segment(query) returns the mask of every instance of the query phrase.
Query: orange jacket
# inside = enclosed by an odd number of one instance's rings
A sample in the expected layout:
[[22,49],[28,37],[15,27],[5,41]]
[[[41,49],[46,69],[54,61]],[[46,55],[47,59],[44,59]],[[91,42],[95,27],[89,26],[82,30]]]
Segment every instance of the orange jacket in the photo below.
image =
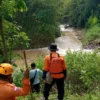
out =
[[[50,61],[50,55],[48,55],[45,57],[43,70],[45,71],[49,71],[51,59]],[[54,78],[63,78],[64,76],[64,74],[63,73],[57,74],[52,74],[51,72],[51,76]],[[64,58],[61,54],[60,57],[63,61],[62,66],[63,70],[66,70],[67,68],[66,63],[65,65],[65,61]],[[52,52],[52,57],[55,57],[59,55],[55,52]]]
[[22,88],[18,87],[17,87],[13,84],[11,84],[8,82],[0,80],[0,100],[16,100],[15,96],[16,97],[19,96],[23,96],[28,94],[30,90],[30,80],[28,79],[24,79],[22,80],[23,86]]

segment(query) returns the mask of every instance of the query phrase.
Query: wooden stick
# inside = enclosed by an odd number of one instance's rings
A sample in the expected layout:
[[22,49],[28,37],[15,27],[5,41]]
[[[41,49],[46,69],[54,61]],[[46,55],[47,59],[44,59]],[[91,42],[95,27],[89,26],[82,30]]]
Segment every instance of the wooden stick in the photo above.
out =
[[[27,52],[23,51],[24,57],[26,68],[26,69],[30,69],[28,67],[26,56],[26,53]],[[30,91],[31,100],[33,100],[32,91],[31,89]],[[29,87],[31,88],[31,86]]]
[[26,53],[27,52],[23,51],[24,57],[26,68],[27,70],[28,68],[28,66],[26,58]]

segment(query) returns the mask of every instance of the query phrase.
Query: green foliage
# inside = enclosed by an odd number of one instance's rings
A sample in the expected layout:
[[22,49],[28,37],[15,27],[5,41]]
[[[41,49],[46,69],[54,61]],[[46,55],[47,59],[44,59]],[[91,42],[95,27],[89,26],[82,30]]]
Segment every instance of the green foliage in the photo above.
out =
[[69,88],[70,89],[72,93],[77,92],[81,93],[79,92],[83,91],[81,92],[90,91],[88,92],[93,91],[94,91],[99,87],[100,87],[99,83],[100,81],[100,66],[99,68],[100,64],[100,54],[99,56],[97,51],[96,51],[92,53],[86,53],[79,51],[81,52],[73,52],[73,53],[69,51],[68,51],[66,56],[65,58],[67,62],[68,70],[68,75],[69,79],[68,80],[68,84],[71,85]]
[[16,68],[14,68],[14,72],[12,76],[13,76],[14,85],[15,83],[16,85],[17,86],[22,87],[22,82],[23,74],[18,67]]
[[[95,51],[91,53],[86,53],[82,51],[73,51],[75,52],[68,51],[65,57],[66,62],[68,67],[68,79],[69,80],[65,81],[65,91],[64,100],[81,100],[79,99],[84,100],[99,100],[100,96],[99,93],[100,95],[100,77],[99,79],[100,75],[100,54],[99,56],[98,51]],[[43,67],[44,56],[39,56],[35,61],[38,68],[42,69]],[[43,95],[41,90],[40,94],[35,94],[35,93],[33,94],[34,100],[39,100]],[[52,100],[57,98],[57,92],[55,92],[51,91],[50,94],[49,99],[53,99]],[[25,100],[30,100],[30,95],[23,97],[18,97],[18,100],[22,100],[27,99]],[[15,71],[14,77],[16,77],[19,79],[20,75],[23,75],[19,72],[21,71]],[[18,86],[20,82],[15,78],[14,78],[17,85],[18,83]],[[41,80],[41,85],[45,84],[42,81]],[[19,85],[21,86],[21,84]],[[41,88],[43,88],[42,86]]]
[[[9,51],[11,50],[18,49],[28,48],[29,46],[29,39],[25,32],[22,32],[20,31],[21,27],[8,21],[4,20],[3,24],[4,28],[5,38],[6,46]],[[0,43],[1,47],[0,48],[3,48],[2,42],[0,37]]]
[[13,9],[15,6],[15,0],[9,0],[11,1],[7,0],[3,0],[2,3],[2,8],[0,8],[0,16],[4,17],[2,18],[12,17],[13,15],[14,9]]
[[[69,5],[66,6],[66,10],[65,17],[67,19],[66,22],[75,27],[85,27],[88,21],[89,18],[89,25],[91,21],[91,24],[95,24],[100,21],[100,15],[97,14],[100,13],[100,8],[99,4],[100,6],[100,1],[96,0],[70,0],[70,1]],[[96,16],[94,17],[93,18],[92,20],[90,16]]]
[[90,16],[87,23],[86,27],[92,27],[98,23],[98,19],[95,15],[94,17]]
[[19,10],[21,12],[29,10],[28,9],[25,2],[23,1],[25,0],[17,0],[16,5],[16,10]]
[[63,17],[64,22],[65,22],[70,25],[74,27],[83,28],[87,28],[83,41],[83,45],[84,45],[88,42],[91,42],[92,40],[92,44],[95,40],[97,40],[95,41],[99,43],[93,43],[99,45],[100,42],[97,41],[100,41],[99,31],[100,17],[100,0],[68,0],[68,4],[66,4],[66,9],[64,19]]
[[[7,18],[8,19],[10,16],[11,18],[14,17],[15,14],[17,11],[21,11],[22,13],[23,11],[27,11],[27,7],[25,3],[24,0],[18,0],[16,1],[16,0],[10,0],[10,1],[9,0],[2,0],[2,8],[0,8],[0,16],[2,16],[3,18]],[[8,17],[8,18],[7,17]]]
[[[84,94],[81,96],[77,94],[71,95],[70,93],[69,95],[67,91],[67,95],[64,96],[64,100],[99,100],[100,96],[99,97],[100,92],[98,92],[94,94]],[[18,100],[30,100],[30,95],[23,97],[18,97]],[[50,94],[50,98],[49,96],[50,100],[56,100],[57,96],[56,94]],[[39,100],[40,99],[42,94],[41,95],[33,94],[34,98],[34,100]],[[38,99],[37,97],[38,95]]]
[[[31,98],[32,100],[31,95],[29,95],[27,96],[22,97],[24,96],[21,97],[16,98],[19,100],[31,100]],[[36,93],[32,93],[32,96],[34,100],[39,100],[41,98],[38,98],[42,95]]]
[[88,43],[89,42],[93,41],[96,42],[94,41],[100,39],[100,25],[96,25],[92,27],[88,29],[87,29],[84,35],[84,44]]
[[0,62],[1,64],[4,60],[4,57],[0,54]]
[[99,92],[95,93],[97,94],[90,94],[92,93],[88,94],[84,94],[81,96],[77,94],[72,95],[70,94],[64,98],[66,99],[64,100],[68,99],[66,100],[99,100],[100,96],[99,97]]
[[[28,35],[30,38],[31,39],[30,44],[31,45],[30,48],[35,48],[42,47],[46,46],[52,42],[54,42],[56,36],[60,36],[60,30],[58,26],[58,22],[57,13],[58,13],[57,9],[59,4],[56,0],[55,2],[50,0],[47,3],[47,0],[33,0],[35,1],[28,0],[30,1],[25,0],[26,3],[28,7],[28,11],[23,14],[18,13],[16,17],[17,22],[23,27],[22,30],[28,33]],[[53,5],[56,4],[56,7]],[[56,1],[57,3],[57,4],[55,3]]]
[[41,69],[42,71],[43,67],[44,62],[43,64],[44,60],[44,56],[40,56],[35,60],[37,68]]
[[3,25],[4,27],[5,39],[6,45],[8,48],[15,49],[19,49],[18,47],[20,46],[20,50],[22,48],[27,48],[29,44],[28,45],[29,39],[25,32],[20,32],[21,27],[15,24],[5,20],[4,21]]
[[[25,32],[21,32],[21,30],[19,29],[21,29],[17,24],[15,20],[15,17],[16,13],[20,11],[21,12],[26,11],[27,9],[26,5],[24,1],[25,0],[9,0],[11,1],[7,0],[2,0],[2,5],[0,5],[1,6],[0,9],[0,15],[2,19],[2,23],[0,23],[0,24],[4,26],[0,27],[2,28],[2,32],[3,36],[0,35],[0,46],[1,46],[0,48],[3,52],[4,53],[4,51],[9,52],[7,53],[8,55],[10,51],[10,55],[12,53],[13,49],[18,49],[20,48],[18,47],[22,47],[20,49],[22,48],[27,48],[29,46],[28,41],[29,43],[29,39]],[[3,50],[4,44],[2,41],[3,39],[5,43],[5,46],[7,50]],[[5,37],[4,38],[4,39],[1,38]],[[2,55],[4,56],[6,54]],[[4,57],[2,57],[3,60]],[[9,60],[8,62],[10,62]]]

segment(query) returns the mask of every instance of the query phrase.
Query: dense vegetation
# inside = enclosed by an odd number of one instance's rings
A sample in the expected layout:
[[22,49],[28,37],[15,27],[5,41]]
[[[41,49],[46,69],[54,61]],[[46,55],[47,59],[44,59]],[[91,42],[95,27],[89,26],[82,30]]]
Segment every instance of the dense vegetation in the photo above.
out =
[[68,24],[74,27],[83,28],[85,29],[84,33],[84,37],[83,41],[85,41],[84,44],[88,44],[88,42],[96,42],[96,44],[100,45],[100,28],[99,30],[100,24],[100,0],[59,0],[59,3],[58,0],[16,0],[0,0],[0,54],[2,55],[0,55],[4,60],[5,61],[9,61],[11,58],[12,51],[16,49],[24,49],[35,48],[44,47],[51,43],[52,42],[54,42],[56,37],[60,36],[59,24],[64,23],[64,24]]
[[67,0],[69,1],[66,7],[65,14],[63,21],[65,24],[65,22],[74,27],[80,28],[84,28],[85,29],[84,34],[84,40],[83,38],[84,45],[93,43],[96,45],[96,44],[99,45],[100,45],[100,0]]
[[[0,63],[3,62],[11,62],[15,54],[13,54],[13,50],[18,49],[25,49],[42,47],[46,46],[50,43],[55,41],[55,38],[61,35],[60,33],[59,26],[61,23],[64,24],[68,24],[73,27],[78,28],[83,28],[84,30],[84,35],[83,41],[84,45],[89,44],[94,44],[100,46],[100,0],[58,0],[46,0],[0,0]],[[100,56],[96,50],[94,53],[83,53],[82,51],[78,52],[73,52],[68,51],[66,56],[65,57],[68,68],[68,80],[66,80],[65,85],[65,100],[99,100],[100,98]],[[22,86],[21,81],[23,74],[20,70],[20,68],[15,68],[15,71],[13,75],[14,81],[14,83],[18,86]],[[36,61],[36,62],[38,68],[42,69],[43,63],[43,57],[39,57]],[[30,95],[27,96],[18,98],[18,100],[30,100]],[[57,91],[51,91],[51,97],[49,98],[56,98],[55,95]],[[43,84],[42,79],[41,82],[41,91],[42,93]],[[34,100],[36,100],[37,94],[33,94],[34,98]],[[38,97],[42,95],[38,94]],[[25,70],[24,67],[23,70]]]
[[[49,1],[45,0],[33,0],[35,1],[30,0],[26,1],[28,0],[24,1],[26,2],[28,9],[28,11],[23,13],[24,14],[20,13],[18,13],[17,12],[16,19],[18,23],[18,24],[22,26],[22,30],[23,30],[27,33],[31,40],[30,43],[30,47],[33,48],[43,47],[48,45],[49,43],[53,42],[56,36],[60,36],[60,31],[58,25],[59,25],[57,19],[57,11],[53,3],[55,1],[47,0]],[[56,6],[58,6],[57,3]]]
[[84,26],[90,27],[100,22],[100,14],[99,16],[100,10],[100,0],[70,0],[70,1],[67,6],[66,9],[65,13],[66,13],[65,19],[66,19],[65,21],[69,23],[71,25],[75,27],[86,27]]
[[14,49],[19,48],[20,46],[20,50],[22,48],[26,48],[28,45],[29,38],[28,37],[25,32],[24,32],[20,30],[21,28],[17,23],[15,19],[16,12],[21,11],[19,12],[27,11],[27,8],[25,3],[24,0],[0,0],[0,58],[3,58],[3,63],[4,61],[8,62],[11,59],[12,55],[10,55]]
[[[59,1],[59,2],[56,0],[35,0],[0,0],[0,56],[2,57],[3,61],[11,62],[12,52],[13,50],[18,49],[18,50],[22,49],[35,48],[47,46],[49,43],[54,42],[55,38],[56,37],[60,36],[59,23],[59,21],[61,18],[62,13],[63,9],[64,1],[60,0]],[[8,56],[9,55],[11,56]]]
[[[98,51],[94,51],[93,53],[86,53],[82,51],[78,52],[74,52],[68,51],[65,57],[66,63],[68,67],[68,75],[67,79],[68,78],[65,82],[65,93],[64,100],[81,100],[79,99],[84,100],[99,100],[100,96],[99,93],[100,95],[100,55],[98,55]],[[17,68],[17,70],[14,74],[14,82],[19,86],[21,86],[21,81],[22,73]],[[39,56],[41,57],[37,58],[35,62],[36,62],[38,68],[42,69],[43,64],[43,60],[44,56]],[[43,84],[44,84],[42,80],[41,81],[41,92],[40,94],[35,94],[35,93],[33,94],[34,100],[39,100],[41,96],[43,96],[42,92],[43,88]],[[50,93],[50,100],[55,100],[57,96],[57,91],[53,89],[52,89]],[[26,100],[29,100],[30,96],[31,95],[29,95],[25,97],[21,97],[17,100],[24,100],[26,98],[27,98]],[[16,78],[17,76],[17,80]],[[38,99],[37,96],[38,95]]]

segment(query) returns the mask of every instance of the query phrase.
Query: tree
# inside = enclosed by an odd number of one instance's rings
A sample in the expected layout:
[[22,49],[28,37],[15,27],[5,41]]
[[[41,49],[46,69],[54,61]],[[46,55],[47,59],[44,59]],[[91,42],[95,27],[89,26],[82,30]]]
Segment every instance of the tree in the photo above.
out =
[[[68,6],[67,4],[66,10],[66,14],[65,14],[67,19],[67,23],[68,23],[74,26],[75,27],[85,27],[87,23],[90,16],[95,17],[93,16],[100,16],[100,15],[97,14],[98,10],[99,9],[97,9],[100,4],[100,0],[71,0],[69,4]],[[100,17],[96,17],[98,18]]]
[[[0,0],[0,35],[1,33],[0,38],[0,47],[1,45],[0,49],[2,50],[3,54],[4,61],[7,62],[9,61],[9,58],[8,53],[11,52],[13,52],[11,51],[15,48],[14,47],[18,46],[18,44],[19,42],[16,42],[16,39],[17,40],[21,37],[23,37],[19,40],[24,40],[26,41],[23,41],[24,44],[28,39],[29,38],[25,37],[26,35],[25,33],[20,31],[20,28],[17,24],[15,20],[15,17],[14,17],[17,11],[19,11],[24,12],[22,11],[27,10],[27,8],[25,4],[24,0],[16,0],[18,1],[14,0],[9,0],[11,1],[7,0]],[[14,37],[16,37],[16,38],[14,41]],[[19,43],[22,43],[22,41],[21,42]]]
[[[4,52],[3,55],[4,53],[4,58],[5,62],[8,62],[7,49],[6,48],[4,35],[3,28],[2,23],[3,25],[1,13],[0,15],[0,32],[2,40],[3,46],[3,50],[1,52],[3,51]],[[0,0],[0,11],[2,8],[2,0]]]
[[59,21],[61,16],[59,16],[63,13],[59,12],[60,5],[62,0],[59,0],[59,2],[56,0],[47,0],[49,1],[45,0],[25,0],[26,3],[28,8],[28,11],[22,14],[20,13],[18,13],[16,19],[19,25],[20,25],[24,28],[21,29],[26,32],[30,38],[31,39],[30,44],[31,44],[30,48],[35,48],[42,47],[46,46],[52,42],[56,41],[55,40],[55,37],[60,36]]

